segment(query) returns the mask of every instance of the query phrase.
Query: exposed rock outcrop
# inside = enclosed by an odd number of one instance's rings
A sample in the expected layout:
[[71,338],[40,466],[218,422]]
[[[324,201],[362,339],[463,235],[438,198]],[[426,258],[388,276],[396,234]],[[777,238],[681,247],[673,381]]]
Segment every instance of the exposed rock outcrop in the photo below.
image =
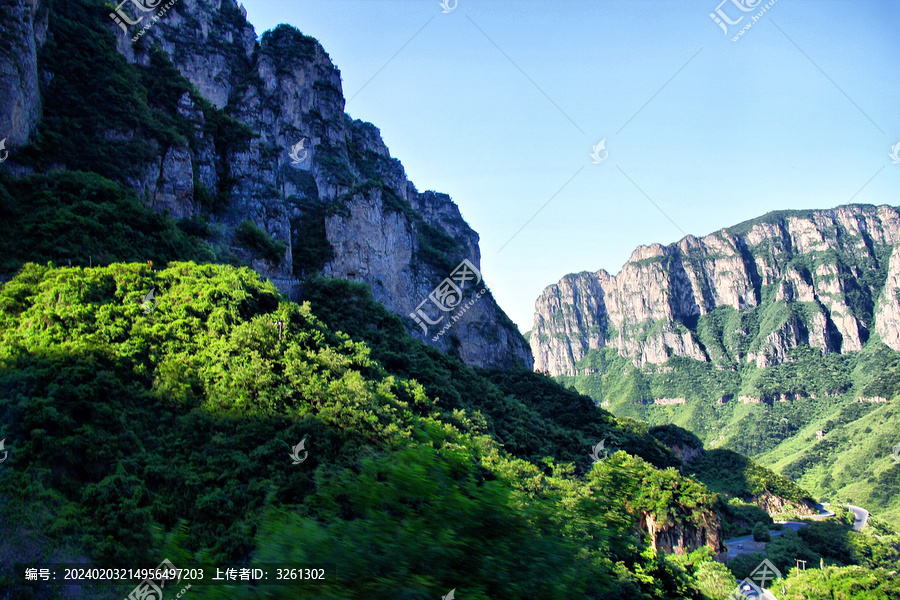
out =
[[[286,26],[267,33],[259,44],[240,7],[230,0],[211,3],[200,1],[185,15],[173,15],[146,34],[167,52],[181,72],[217,107],[225,107],[258,136],[246,148],[227,155],[232,202],[224,218],[233,224],[248,217],[287,247],[285,259],[278,265],[253,265],[268,276],[294,277],[293,250],[302,240],[304,206],[314,205],[341,206],[324,217],[324,242],[332,246],[332,258],[320,267],[324,276],[349,279],[369,284],[376,299],[405,319],[412,334],[447,351],[454,351],[468,364],[480,367],[533,366],[528,346],[508,319],[500,318],[501,311],[490,294],[480,298],[475,305],[451,325],[450,331],[433,341],[436,325],[423,332],[409,316],[450,273],[445,265],[429,264],[423,257],[423,248],[434,229],[453,240],[458,250],[448,258],[450,269],[464,259],[481,269],[477,234],[466,224],[449,195],[416,191],[399,162],[391,156],[376,126],[349,118],[345,113],[340,73],[318,42]],[[186,36],[194,43],[216,39],[225,41],[200,52],[185,52]],[[208,189],[220,187],[213,168],[205,169]],[[214,156],[198,156],[200,164],[214,164]],[[135,50],[134,61],[147,62],[144,54]],[[290,154],[302,140],[302,149]]]
[[[576,375],[579,361],[591,350],[610,346],[621,355],[631,357],[636,366],[665,363],[670,356],[684,356],[732,368],[739,362],[751,362],[762,367],[784,362],[790,349],[805,343],[823,353],[859,351],[873,329],[899,348],[900,300],[882,294],[884,279],[877,276],[900,237],[900,214],[892,207],[851,205],[829,210],[805,211],[782,211],[700,238],[689,236],[672,245],[639,246],[616,276],[602,270],[565,276],[558,284],[547,287],[537,301],[530,342],[537,370],[556,375]],[[900,258],[893,260],[885,290],[900,287]],[[719,311],[715,320],[708,317],[712,311]],[[876,311],[871,308],[881,296]]]
[[[346,113],[340,73],[318,41],[284,24],[258,38],[242,7],[233,0],[179,0],[171,7],[158,0],[99,8],[89,3],[74,3],[67,13],[50,13],[36,0],[15,0],[0,7],[0,42],[8,51],[0,54],[0,139],[8,136],[7,149],[25,145],[33,136],[42,112],[40,76],[52,81],[54,64],[38,65],[38,46],[52,36],[57,47],[66,43],[61,24],[73,17],[124,58],[120,70],[132,69],[133,81],[155,81],[154,85],[177,85],[177,74],[162,70],[174,67],[194,88],[175,100],[145,99],[150,110],[165,111],[166,130],[153,137],[155,123],[138,123],[112,118],[91,122],[99,131],[89,142],[99,146],[140,140],[140,157],[133,169],[94,169],[134,189],[147,205],[181,219],[200,215],[209,222],[223,250],[291,289],[296,279],[316,273],[368,283],[376,299],[403,318],[412,334],[479,367],[533,366],[529,347],[480,281],[480,297],[465,311],[432,313],[430,319],[438,322],[423,331],[416,321],[415,311],[464,259],[480,271],[479,237],[465,222],[448,195],[417,191],[398,160],[392,158],[376,126],[351,119]],[[240,243],[240,230],[259,237],[258,229],[272,239],[267,253]],[[62,155],[54,168],[70,168],[74,157]],[[474,298],[475,289],[463,291],[466,303]],[[103,110],[108,107],[79,106],[80,111]],[[45,93],[60,93],[50,83]],[[102,84],[118,85],[116,76]]]
[[780,514],[789,513],[800,515],[813,515],[818,514],[818,511],[811,502],[800,502],[786,499],[769,492],[764,492],[756,496],[746,499],[747,500],[754,503],[764,510],[771,516]]
[[698,524],[662,524],[653,514],[645,513],[640,514],[639,529],[647,533],[651,547],[655,550],[663,553],[681,555],[687,554],[705,546],[713,550],[714,555],[725,551],[723,530],[718,518],[713,512],[701,513]]
[[876,332],[884,343],[895,350],[900,350],[900,245],[894,248],[890,258],[887,279],[879,303],[876,319]]
[[6,151],[13,151],[30,140],[38,124],[41,114],[41,104],[37,58],[38,50],[45,40],[47,27],[47,9],[36,0],[9,0],[0,4],[0,139],[6,139]]

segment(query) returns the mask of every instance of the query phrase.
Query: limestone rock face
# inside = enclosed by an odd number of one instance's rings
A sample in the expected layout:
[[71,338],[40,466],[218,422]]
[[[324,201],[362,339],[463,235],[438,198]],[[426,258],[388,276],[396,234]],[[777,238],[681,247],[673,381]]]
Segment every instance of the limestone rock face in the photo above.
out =
[[700,524],[662,524],[653,514],[645,513],[640,514],[639,529],[647,533],[651,547],[656,551],[668,554],[685,555],[705,546],[710,548],[714,554],[719,554],[725,551],[723,530],[718,518],[713,512],[701,514]]
[[900,350],[900,247],[895,247],[890,258],[887,279],[880,299],[876,317],[876,332],[884,343],[895,350]]
[[[535,368],[542,371],[554,368],[554,375],[562,373],[574,376],[574,365],[584,357],[589,349],[598,349],[607,345],[608,316],[604,299],[605,292],[600,279],[606,273],[601,271],[596,278],[588,272],[565,276],[559,283],[546,289],[537,303],[544,309],[536,311],[534,328],[532,333],[531,346],[535,362]],[[536,334],[545,337],[539,343],[535,338]],[[559,372],[557,365],[565,370]]]
[[[506,318],[483,283],[473,287],[474,279],[463,285],[462,306],[449,314],[441,314],[429,300],[430,295],[451,273],[423,263],[419,258],[422,248],[415,227],[403,213],[390,211],[385,205],[386,192],[379,188],[354,195],[347,204],[348,212],[328,217],[325,230],[335,252],[335,258],[326,264],[323,271],[324,276],[362,282],[370,285],[374,297],[389,310],[404,317],[417,313],[424,301],[426,316],[439,322],[424,329],[414,326],[409,329],[412,335],[447,352],[454,352],[455,339],[459,341],[458,355],[467,364],[480,367],[508,368],[518,366],[532,367],[532,359],[525,340],[511,324],[505,324]],[[412,204],[432,227],[438,228],[459,243],[466,259],[480,272],[480,255],[477,235],[465,224],[457,208],[447,196],[431,192],[419,193],[410,186],[407,192]],[[447,324],[450,330],[438,335]]]
[[[173,114],[163,115],[178,124],[176,136],[170,127],[163,136],[150,137],[138,126],[113,119],[101,121],[94,144],[139,142],[141,155],[130,169],[108,168],[105,173],[133,190],[147,206],[182,220],[200,215],[207,219],[227,260],[229,252],[275,282],[283,290],[296,290],[298,278],[316,273],[368,283],[376,299],[403,318],[411,333],[477,367],[533,366],[528,344],[497,305],[481,277],[479,239],[447,194],[417,191],[398,160],[391,156],[376,126],[351,119],[345,112],[341,76],[318,41],[282,25],[258,39],[242,7],[233,0],[180,0],[165,11],[161,0],[108,6],[111,17],[94,15],[80,22],[100,23],[97,35],[106,37],[138,78],[162,67],[158,50],[194,87],[178,99]],[[0,7],[0,139],[13,159],[3,167],[25,175],[31,167],[15,162],[15,151],[32,141],[41,119],[41,88],[53,79],[52,64],[40,67],[37,54],[45,39],[54,35],[54,20],[41,0],[11,0]],[[465,259],[478,273],[479,289],[466,289],[457,309],[430,315],[435,325],[420,327],[416,311]],[[247,221],[285,247],[281,257],[242,246],[237,231],[249,231]],[[53,168],[66,169],[65,156]]]
[[[255,261],[254,268],[275,279],[306,275],[295,271],[293,252],[309,229],[303,215],[312,207],[341,206],[324,217],[324,239],[333,251],[331,259],[319,267],[323,275],[368,283],[376,299],[405,319],[412,334],[444,350],[457,353],[468,364],[481,367],[533,366],[529,348],[515,327],[506,319],[490,294],[485,294],[463,314],[458,314],[447,332],[433,340],[443,322],[424,333],[409,315],[450,272],[423,259],[422,240],[436,230],[452,239],[457,249],[450,266],[465,260],[480,266],[479,236],[467,225],[449,196],[432,192],[419,193],[408,179],[400,162],[391,156],[376,126],[347,117],[340,73],[318,42],[291,29],[270,31],[259,44],[242,8],[232,0],[197,0],[181,12],[169,13],[144,35],[160,45],[185,77],[191,81],[208,101],[230,113],[257,136],[247,146],[218,157],[210,146],[193,156],[200,181],[209,189],[220,188],[223,177],[232,182],[230,205],[222,220],[232,226],[248,218],[287,247],[286,256],[278,265]],[[195,213],[199,207],[191,200],[190,161],[163,160],[166,179],[152,190],[154,204],[182,217]],[[185,101],[184,111],[197,121],[198,133],[203,131],[202,116]],[[147,57],[135,49],[133,61],[146,64]]]
[[5,0],[0,6],[0,91],[0,140],[5,139],[6,152],[0,151],[0,158],[5,158],[7,152],[14,154],[15,150],[29,142],[37,127],[41,114],[40,82],[37,64],[37,53],[46,38],[47,24],[47,8],[37,0]]
[[766,491],[748,499],[764,510],[771,516],[789,512],[801,515],[815,515],[819,513],[809,501],[800,501],[788,500]]
[[[133,190],[147,206],[181,219],[203,215],[227,260],[232,253],[284,289],[296,289],[299,278],[316,273],[368,283],[376,299],[404,319],[411,333],[477,367],[532,367],[531,349],[494,300],[480,274],[479,239],[447,194],[417,191],[398,160],[392,157],[376,126],[349,118],[346,113],[340,73],[318,41],[284,24],[258,38],[241,5],[232,0],[181,0],[167,9],[163,0],[109,5],[109,15],[91,15],[82,22],[100,23],[97,35],[108,39],[138,80],[172,64],[194,87],[179,98],[157,103],[174,125],[157,137],[148,137],[144,129],[114,119],[102,122],[94,143],[140,142],[141,154],[131,169],[108,169],[105,173]],[[11,151],[32,139],[41,119],[41,83],[54,73],[39,74],[38,50],[57,22],[39,0],[11,0],[0,7],[0,92],[0,137]],[[479,288],[464,289],[458,308],[429,316],[435,325],[419,327],[416,310],[464,259],[478,271]],[[246,221],[285,246],[282,256],[242,246],[238,231],[251,232],[258,243],[261,236]]]
[[[554,375],[579,373],[578,364],[590,350],[609,347],[639,366],[664,363],[672,356],[684,356],[729,368],[746,361],[761,367],[782,363],[791,349],[804,343],[824,353],[859,351],[872,331],[900,349],[900,300],[889,289],[900,288],[900,258],[887,260],[900,237],[900,214],[892,207],[851,205],[828,210],[806,211],[782,211],[700,238],[689,236],[672,245],[639,246],[616,276],[602,270],[565,276],[559,283],[547,287],[536,302],[534,324],[530,340],[536,370]],[[888,270],[887,286],[881,274]]]

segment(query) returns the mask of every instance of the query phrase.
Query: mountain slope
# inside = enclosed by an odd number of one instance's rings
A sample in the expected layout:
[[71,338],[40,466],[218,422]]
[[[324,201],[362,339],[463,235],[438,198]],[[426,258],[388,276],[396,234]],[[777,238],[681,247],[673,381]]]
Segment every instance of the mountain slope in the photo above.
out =
[[641,419],[652,425],[676,424],[695,433],[706,446],[742,452],[798,482],[821,499],[861,502],[875,514],[896,515],[900,504],[892,493],[900,467],[888,459],[898,424],[895,412],[900,393],[897,313],[900,267],[896,242],[900,229],[895,208],[855,205],[828,210],[775,212],[700,239],[689,237],[674,245],[639,248],[615,278],[603,272],[571,275],[546,289],[536,306],[535,327],[530,337],[538,367],[556,373],[559,381],[587,394],[617,415]]
[[[28,265],[0,288],[0,419],[9,457],[0,470],[0,530],[0,589],[12,590],[12,563],[81,558],[102,566],[155,562],[166,555],[176,564],[239,562],[322,563],[337,565],[337,572],[322,588],[303,583],[271,591],[289,597],[429,597],[457,586],[473,597],[616,598],[689,597],[691,570],[665,553],[699,551],[698,560],[722,549],[717,495],[672,467],[680,461],[648,434],[623,426],[588,401],[531,372],[480,373],[405,334],[400,320],[377,305],[359,284],[322,280],[316,298],[341,294],[345,301],[328,318],[349,331],[360,325],[378,340],[373,348],[321,322],[308,304],[290,304],[251,270],[180,262],[153,273],[147,264],[117,264],[91,269]],[[619,451],[595,465],[587,458],[588,442],[601,434],[649,460]],[[410,364],[388,367],[391,347],[406,346]],[[208,588],[209,596],[254,597],[254,590]],[[304,462],[292,465],[289,450],[305,439]],[[102,588],[101,597],[121,597],[130,589]],[[51,588],[38,586],[34,597],[57,597]],[[398,368],[427,383],[389,372]],[[578,406],[571,416],[553,407]],[[580,458],[572,441],[585,445]]]
[[[130,188],[145,205],[182,221],[191,232],[216,247],[215,260],[248,265],[274,281],[285,293],[298,293],[300,280],[317,273],[369,284],[376,299],[403,318],[411,335],[462,358],[467,364],[487,367],[532,366],[530,352],[514,324],[502,312],[478,273],[479,290],[456,287],[456,295],[431,296],[465,259],[477,270],[480,264],[479,239],[446,194],[417,191],[384,144],[376,126],[351,119],[345,112],[340,73],[317,41],[284,24],[262,35],[259,41],[235,0],[178,2],[143,33],[126,32],[110,18],[110,7],[100,0],[38,1],[17,0],[3,8],[0,37],[22,40],[29,51],[0,53],[0,74],[0,92],[0,125],[7,126],[9,157],[0,168],[15,176],[66,169],[91,172]],[[24,259],[84,265],[112,262],[96,239],[88,239],[82,248],[60,247]],[[19,215],[23,220],[12,225],[18,231],[30,224],[29,215]],[[6,277],[22,262],[7,259]],[[477,296],[469,310],[453,310]],[[98,257],[86,249],[100,245]]]

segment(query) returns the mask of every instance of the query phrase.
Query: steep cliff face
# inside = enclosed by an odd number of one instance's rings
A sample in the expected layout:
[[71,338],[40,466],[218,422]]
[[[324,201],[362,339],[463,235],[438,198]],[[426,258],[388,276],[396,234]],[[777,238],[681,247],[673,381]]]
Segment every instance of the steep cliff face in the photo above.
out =
[[[28,172],[54,167],[95,171],[135,189],[147,205],[178,218],[203,221],[224,259],[244,261],[288,292],[299,293],[299,279],[317,273],[371,284],[375,297],[403,318],[412,333],[478,367],[532,366],[528,345],[489,294],[478,272],[479,288],[458,289],[465,304],[481,294],[465,311],[427,306],[430,324],[423,329],[417,307],[465,260],[480,270],[478,239],[448,195],[417,191],[386,147],[377,128],[346,116],[340,73],[318,41],[284,25],[257,38],[243,8],[232,0],[179,0],[170,7],[159,0],[125,4],[115,7],[96,0],[75,0],[64,10],[49,10],[47,2],[17,0],[2,23],[26,51],[0,58],[0,126],[9,124],[10,140],[25,146],[38,124],[42,98],[58,98],[79,83],[67,80],[66,55],[88,51],[78,64],[89,78],[105,68],[111,69],[91,85],[107,95],[105,106],[79,106],[79,110],[109,115],[78,131],[90,130],[70,149],[56,142],[65,134],[52,128],[69,109],[54,102],[51,122],[38,126],[43,135],[6,165]],[[108,157],[85,157],[84,147],[104,149],[122,163],[110,168]],[[89,50],[79,47],[87,29],[93,37]],[[134,95],[117,108],[108,105],[128,92]],[[148,90],[145,96],[133,93],[138,81]],[[87,93],[79,102],[90,103],[92,96]],[[44,78],[39,94],[39,72]]]
[[700,515],[697,523],[691,524],[672,524],[664,523],[651,514],[642,512],[639,523],[639,529],[647,533],[651,547],[659,552],[670,554],[683,555],[688,554],[702,547],[709,547],[715,555],[725,552],[723,529],[717,516],[713,513],[704,514]]
[[[544,290],[536,305],[534,325],[530,339],[536,369],[555,375],[576,375],[578,363],[590,349],[609,347],[632,359],[636,366],[665,363],[670,356],[684,356],[730,368],[745,362],[763,367],[783,362],[789,349],[805,343],[824,353],[860,351],[872,330],[897,344],[898,300],[881,294],[888,271],[888,257],[900,237],[900,215],[895,208],[851,205],[830,210],[778,212],[698,239],[691,235],[672,245],[639,246],[616,276],[603,271],[570,275]],[[890,271],[900,274],[900,258]]]
[[884,343],[894,350],[900,350],[900,247],[895,247],[891,255],[888,270],[887,280],[880,298],[876,318],[876,332]]
[[0,139],[6,139],[6,151],[25,145],[31,138],[40,118],[41,110],[41,101],[39,89],[39,74],[37,66],[37,52],[45,37],[47,26],[47,12],[45,7],[39,6],[37,0],[11,0],[0,5],[0,108]]

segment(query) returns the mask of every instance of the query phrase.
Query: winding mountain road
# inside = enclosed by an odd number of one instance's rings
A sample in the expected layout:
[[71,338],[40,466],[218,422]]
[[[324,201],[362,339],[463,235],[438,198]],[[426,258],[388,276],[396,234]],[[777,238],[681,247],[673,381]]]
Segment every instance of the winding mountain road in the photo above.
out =
[[778,598],[770,591],[763,588],[756,588],[762,591],[763,595],[759,595],[756,590],[755,590],[749,586],[742,585],[742,582],[738,581],[738,589],[740,590],[740,594],[749,600],[778,600]]
[[[726,560],[733,558],[742,554],[754,552],[765,552],[765,542],[754,542],[752,534],[724,541],[727,551]],[[869,515],[869,511],[855,505],[845,505],[854,515],[853,530],[859,531],[866,526]],[[740,593],[748,600],[778,600],[776,596],[768,590],[761,588],[763,592],[762,597],[751,589],[741,589],[739,581]],[[821,520],[835,515],[834,511],[825,508],[828,504],[822,505],[816,504],[819,514],[808,517],[813,520]],[[786,528],[796,531],[809,524],[804,522],[781,522]],[[786,530],[770,532],[771,536],[775,537],[783,534]]]
[[[850,511],[854,513],[855,519],[852,527],[855,531],[859,531],[866,526],[869,515],[869,511],[860,507],[847,504],[849,505],[845,505]],[[826,504],[816,506],[820,510],[820,514],[812,517],[815,520],[820,520],[830,516],[834,516],[834,512],[823,508],[830,505]]]
[[[724,541],[727,551],[726,560],[733,558],[742,554],[765,551],[765,542],[754,542],[752,535],[748,535]],[[869,511],[860,507],[852,505],[846,506],[854,515],[855,519],[852,528],[858,532],[866,526],[869,515]],[[813,520],[821,520],[836,515],[832,510],[826,508],[828,504],[815,506],[820,511],[818,515],[809,516]],[[779,524],[796,531],[801,527],[806,526],[806,522],[780,522]],[[772,538],[783,534],[786,530],[770,532]]]
[[866,526],[869,515],[869,511],[857,506],[847,504],[847,508],[854,513],[855,517],[853,528],[855,531],[859,531]]

